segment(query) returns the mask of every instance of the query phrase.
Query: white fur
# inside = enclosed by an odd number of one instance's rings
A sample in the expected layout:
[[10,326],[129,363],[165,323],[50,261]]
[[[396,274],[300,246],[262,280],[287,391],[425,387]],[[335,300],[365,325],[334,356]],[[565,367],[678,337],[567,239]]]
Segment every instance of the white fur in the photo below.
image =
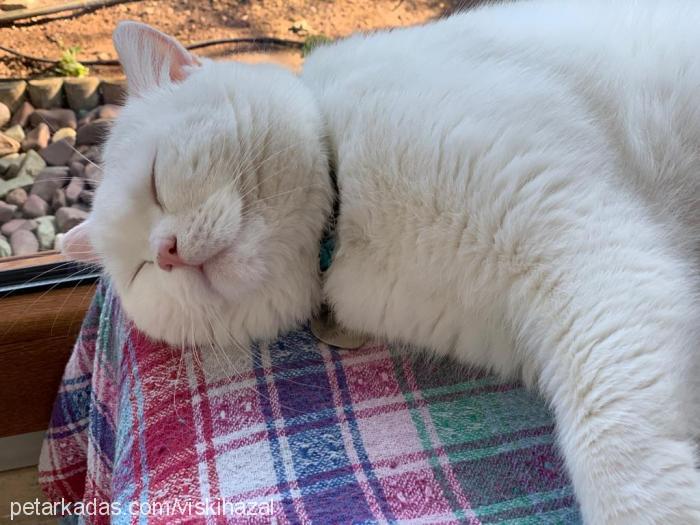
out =
[[698,382],[693,372],[698,343],[697,258],[700,222],[700,5],[689,2],[589,2],[536,1],[490,6],[426,26],[356,37],[317,51],[307,60],[302,79],[315,92],[331,138],[341,195],[338,248],[324,289],[338,319],[350,328],[385,339],[416,344],[539,386],[555,408],[561,445],[587,524],[700,524],[700,475],[694,466]]
[[[561,445],[587,524],[700,524],[700,482],[692,437],[698,433],[697,302],[700,229],[700,5],[679,1],[532,1],[487,7],[426,26],[352,38],[316,51],[307,61],[301,83],[277,68],[226,63],[184,67],[188,76],[144,72],[148,65],[127,38],[123,54],[139,82],[106,146],[104,175],[87,229],[134,322],[150,335],[173,343],[224,344],[274,335],[308,316],[318,304],[317,248],[330,205],[327,163],[320,137],[327,134],[340,185],[339,246],[324,289],[340,320],[350,328],[385,339],[415,344],[538,386],[554,407]],[[149,263],[129,282],[140,261],[153,260],[158,238],[176,232],[180,251],[194,261],[213,256],[205,267],[210,287],[190,268],[164,272]],[[145,55],[161,67],[189,62],[162,38]],[[158,189],[167,211],[157,208],[148,191],[151,161],[158,150]],[[177,61],[156,59],[151,51],[163,45]],[[84,246],[77,235],[71,245]]]
[[[331,210],[332,190],[322,139],[320,115],[309,91],[291,73],[276,67],[202,61],[201,66],[191,66],[184,80],[174,83],[166,71],[143,72],[149,68],[169,68],[174,61],[154,58],[159,53],[180,52],[166,36],[139,24],[129,23],[119,27],[114,39],[130,80],[130,97],[104,148],[103,178],[96,193],[93,210],[84,228],[116,287],[126,311],[140,329],[152,337],[177,345],[200,344],[224,347],[247,346],[251,339],[268,339],[308,319],[319,305],[321,291],[318,264],[318,244]],[[176,234],[179,254],[191,264],[204,264],[204,276],[195,268],[179,268],[167,273],[154,264],[159,240]],[[156,158],[156,189],[163,208],[157,206],[151,187],[151,171]],[[142,54],[131,48],[137,45],[151,50]],[[156,45],[144,45],[149,38],[156,38]]]

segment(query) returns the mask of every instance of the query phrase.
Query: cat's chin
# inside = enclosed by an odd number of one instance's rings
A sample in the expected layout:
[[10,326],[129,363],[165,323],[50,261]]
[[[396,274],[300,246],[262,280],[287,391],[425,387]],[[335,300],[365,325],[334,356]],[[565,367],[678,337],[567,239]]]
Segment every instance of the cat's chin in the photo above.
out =
[[[295,285],[289,285],[297,292],[290,295],[278,284],[269,286],[262,265],[255,271],[224,271],[220,268],[205,266],[203,270],[179,268],[166,273],[154,266],[145,267],[135,280],[127,285],[113,276],[125,313],[138,329],[150,338],[176,346],[218,347],[228,349],[233,352],[248,347],[251,340],[265,340],[273,338],[281,332],[292,328],[312,314],[320,299],[320,283],[315,273],[309,273]],[[222,268],[232,268],[223,259]],[[277,311],[270,308],[270,303],[278,305]]]

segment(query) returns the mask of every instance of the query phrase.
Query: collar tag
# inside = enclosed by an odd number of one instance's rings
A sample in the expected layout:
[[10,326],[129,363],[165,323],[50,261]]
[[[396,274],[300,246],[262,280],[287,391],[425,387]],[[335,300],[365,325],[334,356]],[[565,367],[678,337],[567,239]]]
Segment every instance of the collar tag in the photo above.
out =
[[321,341],[329,345],[346,349],[356,349],[361,347],[367,342],[367,338],[359,334],[352,333],[341,326],[337,323],[331,310],[324,306],[318,316],[311,320],[310,327],[313,334]]

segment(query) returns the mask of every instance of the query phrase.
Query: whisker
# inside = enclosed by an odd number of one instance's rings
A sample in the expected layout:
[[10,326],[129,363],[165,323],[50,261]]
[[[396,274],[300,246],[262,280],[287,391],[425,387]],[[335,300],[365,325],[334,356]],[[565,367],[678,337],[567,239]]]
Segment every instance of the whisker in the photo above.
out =
[[[94,166],[101,171],[103,170],[99,165],[95,163],[82,153],[74,147],[74,145],[67,141],[67,143],[73,151],[79,155],[85,160]],[[53,135],[57,130],[49,122],[43,115],[39,115],[44,122],[49,128]]]

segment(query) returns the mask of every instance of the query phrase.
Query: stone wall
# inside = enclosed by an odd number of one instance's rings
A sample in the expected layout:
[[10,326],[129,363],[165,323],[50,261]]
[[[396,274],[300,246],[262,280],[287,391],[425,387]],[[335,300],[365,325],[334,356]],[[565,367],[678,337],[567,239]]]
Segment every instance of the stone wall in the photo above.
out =
[[52,78],[23,81],[0,81],[0,257],[15,255],[29,255],[54,248],[57,234],[64,233],[87,217],[100,171],[100,147],[125,98],[125,84],[123,80],[105,81],[92,77],[79,78]]

